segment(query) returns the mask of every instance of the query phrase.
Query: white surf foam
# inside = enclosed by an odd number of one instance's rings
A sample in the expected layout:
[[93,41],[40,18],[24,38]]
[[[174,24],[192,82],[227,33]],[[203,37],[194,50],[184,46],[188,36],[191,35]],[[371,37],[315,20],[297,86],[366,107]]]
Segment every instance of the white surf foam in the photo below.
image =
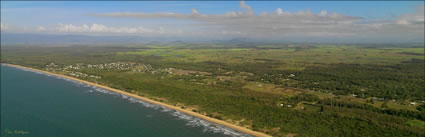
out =
[[36,71],[20,68],[16,68],[25,71],[33,72],[37,74],[45,75],[51,77],[68,81],[73,83],[78,86],[90,88],[87,92],[93,93],[94,92],[113,95],[119,96],[123,99],[127,100],[131,103],[138,103],[145,107],[154,109],[159,110],[162,112],[168,113],[180,119],[187,121],[186,125],[192,127],[203,127],[203,132],[207,132],[220,133],[224,134],[228,136],[237,137],[252,137],[254,136],[248,134],[242,133],[230,128],[217,124],[209,122],[200,118],[185,114],[185,113],[167,108],[159,105],[149,103],[145,101],[131,97],[125,95],[110,91],[105,89],[90,85],[80,82],[65,78]]
[[94,87],[97,91],[102,93],[111,94],[111,93],[114,95],[121,96],[122,99],[126,99],[127,100],[131,103],[137,103],[141,104],[145,107],[154,109],[159,110],[162,112],[168,113],[180,119],[187,121],[186,125],[192,127],[203,127],[203,132],[223,133],[223,134],[234,137],[251,137],[253,136],[247,134],[241,133],[230,128],[217,124],[209,122],[200,118],[185,114],[185,113],[167,108],[159,105],[149,103],[145,101],[135,98],[120,94],[103,89],[101,89]]

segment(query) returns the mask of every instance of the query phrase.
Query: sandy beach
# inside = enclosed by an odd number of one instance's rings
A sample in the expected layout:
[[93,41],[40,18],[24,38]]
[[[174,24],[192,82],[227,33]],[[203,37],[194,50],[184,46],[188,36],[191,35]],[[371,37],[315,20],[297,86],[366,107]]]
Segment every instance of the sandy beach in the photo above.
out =
[[167,108],[176,110],[187,114],[196,117],[203,119],[210,122],[225,126],[233,129],[240,132],[260,137],[271,137],[271,136],[264,133],[259,132],[243,127],[239,126],[220,120],[203,115],[189,110],[187,110],[171,105],[156,101],[151,99],[127,92],[120,90],[101,85],[94,83],[82,80],[72,77],[54,73],[36,69],[17,65],[9,64],[3,64],[5,65],[18,68],[39,72],[64,78],[76,81],[90,85],[105,89],[114,92],[118,93],[135,98],[154,104],[162,106]]

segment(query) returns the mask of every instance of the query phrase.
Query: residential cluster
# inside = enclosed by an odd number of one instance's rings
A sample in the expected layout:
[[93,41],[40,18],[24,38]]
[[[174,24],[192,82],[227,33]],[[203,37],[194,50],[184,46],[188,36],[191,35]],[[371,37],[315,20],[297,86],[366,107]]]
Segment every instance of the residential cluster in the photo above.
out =
[[81,77],[86,78],[87,77],[97,79],[101,79],[101,77],[100,76],[92,75],[84,74],[86,73],[77,72],[71,71],[73,72],[68,73],[68,75],[76,77]]
[[149,64],[145,65],[147,64],[128,63],[122,62],[118,62],[114,63],[96,64],[87,64],[79,63],[72,65],[68,65],[61,67],[61,65],[57,65],[54,63],[47,64],[45,70],[54,71],[68,71],[84,69],[88,68],[89,69],[95,69],[111,71],[121,70],[124,71],[130,71],[143,72],[151,70],[153,70],[153,67]]

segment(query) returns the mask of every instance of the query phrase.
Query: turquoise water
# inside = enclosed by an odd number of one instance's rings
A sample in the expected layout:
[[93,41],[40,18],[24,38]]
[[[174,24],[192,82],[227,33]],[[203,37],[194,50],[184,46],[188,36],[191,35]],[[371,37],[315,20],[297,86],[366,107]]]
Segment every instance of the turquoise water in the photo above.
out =
[[240,136],[248,136],[224,127],[204,121],[198,118],[192,117],[176,111],[168,109],[119,94],[80,83],[60,78],[43,74],[5,66],[1,65],[1,137],[13,136],[22,137],[26,136],[31,137],[217,137]]

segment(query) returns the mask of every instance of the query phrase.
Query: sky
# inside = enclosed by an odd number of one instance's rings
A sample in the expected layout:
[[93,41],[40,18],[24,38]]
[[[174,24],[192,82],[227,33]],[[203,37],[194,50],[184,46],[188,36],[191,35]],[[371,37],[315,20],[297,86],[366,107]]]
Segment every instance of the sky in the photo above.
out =
[[58,35],[69,34],[103,36],[139,36],[147,38],[152,37],[212,40],[219,40],[240,38],[270,41],[328,42],[389,42],[424,43],[424,1],[297,1],[159,1],[129,1],[123,2],[111,1],[107,2],[95,1],[29,1],[25,2],[1,1],[1,33],[29,33]]

